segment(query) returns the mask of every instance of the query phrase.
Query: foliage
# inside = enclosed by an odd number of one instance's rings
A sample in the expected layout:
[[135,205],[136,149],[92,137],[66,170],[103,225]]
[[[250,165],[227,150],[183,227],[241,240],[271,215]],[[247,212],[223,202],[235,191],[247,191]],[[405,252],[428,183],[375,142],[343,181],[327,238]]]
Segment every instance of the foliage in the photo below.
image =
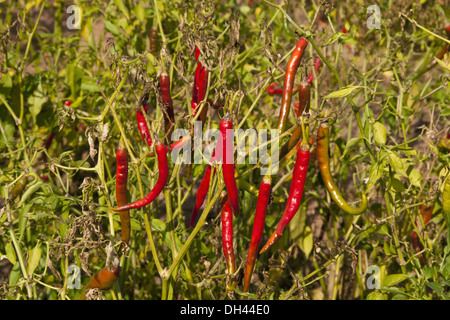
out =
[[[190,215],[206,164],[196,164],[188,178],[185,165],[170,164],[169,182],[162,196],[142,210],[131,210],[132,240],[127,252],[119,257],[123,275],[112,289],[102,293],[106,299],[450,299],[450,249],[442,206],[442,187],[450,161],[446,143],[450,116],[448,56],[433,60],[445,44],[445,28],[450,12],[441,1],[389,1],[380,3],[381,29],[367,29],[368,3],[361,1],[339,1],[334,8],[331,3],[303,0],[278,5],[267,1],[190,1],[80,0],[75,2],[82,10],[81,29],[68,29],[67,3],[36,0],[0,2],[0,197],[0,296],[4,299],[77,299],[82,290],[67,287],[73,275],[67,271],[70,265],[80,266],[82,286],[95,273],[109,264],[119,251],[121,226],[118,213],[110,209],[115,205],[115,150],[120,140],[124,141],[130,156],[128,200],[140,199],[157,181],[157,163],[140,136],[134,116],[142,96],[148,94],[150,102],[149,122],[153,131],[163,138],[163,112],[157,97],[157,77],[162,70],[169,71],[177,128],[189,128],[192,120],[190,105],[195,66],[194,52],[196,45],[203,51],[199,59],[210,71],[208,97],[212,105],[222,103],[232,112],[235,128],[269,129],[276,126],[281,97],[265,93],[271,83],[282,83],[285,66],[300,35],[310,40],[296,79],[296,84],[313,69],[313,59],[318,56],[324,64],[313,82],[308,135],[314,134],[321,120],[329,119],[331,134],[331,165],[336,182],[349,202],[356,201],[363,190],[369,198],[369,209],[360,216],[349,216],[338,210],[326,192],[315,161],[311,162],[302,205],[280,241],[268,252],[258,256],[249,293],[225,290],[232,277],[227,274],[221,243],[219,195],[223,185],[220,174],[216,175],[196,228],[189,228]],[[240,189],[242,210],[233,221],[238,280],[243,276],[256,204],[256,195]],[[273,176],[273,197],[287,198],[295,157],[282,162],[279,172]],[[273,201],[268,208],[263,241],[271,235],[283,211],[285,202]],[[257,188],[261,181],[260,166],[247,163],[237,166],[240,178]],[[209,109],[205,128],[217,128],[224,109]],[[422,227],[419,207],[424,204],[434,205],[432,220]],[[150,28],[158,28],[157,54],[150,54]],[[410,243],[413,230],[420,236],[420,253]],[[373,274],[367,274],[368,266],[376,266]],[[380,288],[369,287],[373,278]],[[289,118],[294,128],[294,115]]]

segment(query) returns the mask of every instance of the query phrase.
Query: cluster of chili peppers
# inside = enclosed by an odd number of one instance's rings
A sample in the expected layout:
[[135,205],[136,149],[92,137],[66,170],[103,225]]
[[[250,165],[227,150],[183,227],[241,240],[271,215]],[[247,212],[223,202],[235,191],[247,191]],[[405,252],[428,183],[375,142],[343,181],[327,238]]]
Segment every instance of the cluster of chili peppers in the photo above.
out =
[[[298,211],[301,204],[311,160],[317,160],[322,180],[327,191],[334,203],[344,212],[351,215],[360,215],[367,209],[368,201],[366,195],[362,192],[360,205],[356,208],[347,203],[333,179],[330,168],[329,149],[329,125],[327,121],[320,122],[317,133],[308,139],[308,133],[302,119],[309,116],[311,93],[311,84],[320,71],[321,60],[315,57],[313,69],[309,75],[300,79],[299,87],[294,86],[295,78],[308,43],[305,38],[300,38],[287,65],[283,87],[273,83],[267,89],[267,93],[273,95],[280,94],[282,98],[277,127],[280,133],[284,133],[287,128],[293,94],[298,92],[298,101],[294,106],[295,115],[300,123],[279,150],[280,159],[296,156],[288,197],[283,214],[274,231],[260,250],[259,249],[263,234],[267,209],[271,201],[272,184],[271,171],[264,176],[257,192],[257,201],[250,244],[245,267],[243,293],[249,290],[257,255],[266,252],[282,237],[285,229]],[[221,120],[219,125],[221,136],[203,175],[197,194],[189,226],[194,227],[198,213],[207,196],[212,179],[217,171],[214,162],[221,160],[221,168],[225,189],[220,195],[222,234],[222,245],[228,273],[232,280],[226,289],[231,290],[236,287],[236,264],[233,246],[233,217],[238,217],[240,209],[238,184],[236,180],[236,169],[234,164],[233,123],[228,112]],[[141,103],[136,115],[138,128],[144,142],[155,151],[150,156],[156,155],[158,166],[158,180],[145,197],[131,203],[127,201],[128,156],[126,148],[119,144],[116,155],[117,162],[116,187],[117,207],[112,209],[119,212],[122,228],[122,244],[128,244],[130,240],[130,210],[150,205],[161,193],[167,184],[169,173],[167,151],[183,147],[191,137],[184,137],[168,146],[154,133],[154,141],[145,116],[148,111],[148,104],[146,100]],[[207,69],[199,60],[200,50],[196,46],[195,55],[196,66],[191,104],[192,117],[197,118],[203,123],[207,113],[206,97],[209,73]],[[159,88],[161,108],[163,112],[165,140],[169,140],[175,127],[175,118],[170,90],[170,79],[167,73],[162,72],[159,79]],[[80,298],[85,298],[85,291],[90,288],[109,288],[119,276],[121,271],[120,266],[112,265],[109,269],[105,267],[88,282]],[[444,187],[443,211],[450,223],[450,178],[447,178]],[[421,207],[423,224],[427,225],[433,211],[432,207]],[[420,251],[417,232],[413,232],[412,240],[415,250]],[[151,38],[156,37],[156,30],[152,30]],[[421,260],[425,263],[424,257],[420,255]],[[447,45],[443,50],[448,51]]]

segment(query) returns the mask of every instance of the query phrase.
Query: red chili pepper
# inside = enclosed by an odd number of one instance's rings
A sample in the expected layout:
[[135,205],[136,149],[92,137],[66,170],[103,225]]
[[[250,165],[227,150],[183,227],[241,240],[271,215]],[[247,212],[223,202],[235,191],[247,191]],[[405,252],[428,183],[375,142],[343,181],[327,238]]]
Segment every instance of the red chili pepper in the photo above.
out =
[[160,89],[161,97],[163,105],[163,109],[165,128],[165,135],[167,139],[171,139],[172,133],[174,130],[175,125],[175,121],[173,105],[172,98],[170,92],[170,79],[168,73],[161,73],[160,78]]
[[[267,93],[271,95],[276,95],[280,94],[280,96],[283,92],[283,89],[274,89],[280,86],[280,84],[276,83],[274,84],[269,85],[267,89]],[[298,89],[299,88],[295,87],[292,89],[292,93],[295,93]]]
[[290,109],[292,94],[295,76],[298,68],[305,49],[307,45],[307,41],[305,38],[301,38],[297,43],[296,47],[288,63],[284,80],[282,99],[279,117],[277,127],[282,134],[285,130],[288,118]]
[[[449,48],[449,44],[447,43],[446,43],[439,53],[436,56],[437,59],[442,59],[447,52]],[[449,24],[446,28],[445,26],[445,30],[447,34],[447,37],[450,38],[450,26]]]
[[233,129],[233,125],[229,118],[228,113],[221,121],[219,126],[222,139],[221,141],[222,153],[222,166],[223,176],[229,199],[235,216],[237,216],[239,212],[239,199],[237,186],[235,178],[234,158],[233,156],[234,150],[233,146],[234,136],[232,129]]
[[[308,82],[302,81],[299,86],[299,103],[295,106],[296,112],[297,117],[300,117],[304,112],[308,113],[310,105],[310,85]],[[299,125],[294,131],[289,139],[280,149],[279,158],[282,159],[297,145],[301,137],[302,133],[302,129]]]
[[[193,211],[191,216],[190,227],[193,227],[197,217],[199,211],[205,200],[209,190],[211,176],[214,175],[215,170],[212,170],[212,166],[208,164],[206,168],[196,196],[196,200]],[[212,162],[215,156],[215,153],[213,152],[211,159]]]
[[117,281],[120,276],[122,269],[120,266],[111,265],[110,270],[106,267],[101,270],[91,278],[84,288],[78,300],[85,300],[87,290],[96,288],[102,290],[108,289],[112,287],[115,281]]
[[[228,274],[232,275],[236,272],[235,259],[233,247],[233,213],[227,193],[224,190],[221,194],[221,201],[222,207],[221,211],[222,231],[222,242],[223,250],[227,266]],[[230,287],[227,289],[232,290],[232,288]]]
[[258,198],[256,208],[251,239],[246,265],[244,279],[244,285],[243,292],[247,292],[249,288],[250,284],[251,277],[253,272],[258,251],[263,232],[264,226],[267,207],[269,203],[271,190],[271,175],[266,175],[263,179],[260,186]]
[[[315,58],[314,61],[314,69],[316,73],[317,75],[320,69],[321,64],[321,60],[319,58]],[[314,78],[314,72],[311,71],[310,75],[307,77],[307,81],[310,85],[311,84]]]
[[[152,145],[152,140],[150,132],[148,127],[146,121],[145,117],[141,109],[139,109],[136,114],[137,118],[138,129],[144,141],[150,146]],[[144,103],[143,107],[146,113],[148,112],[148,105]]]
[[111,208],[115,211],[120,211],[140,208],[149,204],[156,199],[156,198],[162,191],[166,185],[169,174],[169,169],[168,165],[166,152],[166,148],[160,140],[156,140],[155,145],[156,154],[157,154],[159,172],[158,179],[154,187],[145,197],[130,204],[120,206],[116,208]]
[[297,156],[292,177],[289,195],[284,213],[276,228],[276,229],[267,242],[261,250],[260,253],[267,251],[271,246],[277,242],[282,235],[285,228],[297,212],[301,202],[309,164],[310,153],[308,144],[301,144],[297,152]]
[[280,84],[275,83],[270,85],[267,88],[267,93],[272,95],[275,94],[282,94],[283,90],[281,89],[274,89],[280,86],[278,85]]
[[[434,207],[434,204],[431,205],[427,207],[426,205],[421,205],[420,208],[421,213],[423,222],[423,226],[424,228],[431,219]],[[412,243],[413,247],[417,253],[421,250],[420,248],[418,235],[415,230],[412,233]],[[423,264],[427,264],[427,261],[422,254],[419,254],[419,257]],[[420,219],[416,219],[417,223],[417,226],[422,226]]]
[[[194,81],[193,94],[191,102],[191,106],[194,118],[196,116],[199,103],[205,99],[207,89],[208,79],[208,70],[203,66],[201,62],[199,62],[196,68]],[[204,104],[198,119],[202,122],[204,122],[207,112],[207,104]],[[200,53],[200,51],[198,47],[196,47],[195,54],[195,60],[197,63]]]
[[[127,204],[127,190],[128,168],[128,153],[126,149],[120,142],[116,152],[116,162],[117,160],[116,169],[116,197],[118,206],[123,206]],[[120,221],[121,219],[122,237],[122,242],[128,244],[130,239],[130,217],[129,210],[125,210],[123,211],[119,211]]]

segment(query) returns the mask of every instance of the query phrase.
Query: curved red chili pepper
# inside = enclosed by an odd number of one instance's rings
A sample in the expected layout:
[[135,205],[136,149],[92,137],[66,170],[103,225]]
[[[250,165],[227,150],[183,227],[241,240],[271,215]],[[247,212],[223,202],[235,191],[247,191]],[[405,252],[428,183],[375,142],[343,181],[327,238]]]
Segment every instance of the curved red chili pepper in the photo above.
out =
[[155,145],[156,154],[157,154],[159,172],[158,179],[154,187],[145,197],[130,204],[120,206],[116,208],[111,208],[115,211],[120,211],[140,208],[149,204],[156,199],[156,198],[162,191],[166,185],[169,174],[169,169],[168,165],[166,152],[166,148],[160,140],[156,140]]
[[[195,73],[194,82],[193,93],[191,103],[191,108],[193,113],[193,117],[196,116],[199,103],[205,99],[207,89],[208,77],[208,70],[203,66],[201,62],[198,62]],[[208,107],[207,109],[207,104],[204,104],[198,119],[202,122],[204,122],[207,113]],[[195,54],[195,59],[197,63],[200,53],[199,47],[196,47]]]
[[282,134],[285,130],[287,121],[289,114],[291,102],[293,88],[295,76],[298,68],[305,49],[307,46],[307,40],[304,38],[300,38],[288,63],[285,75],[283,89],[282,99],[279,117],[277,127]]
[[221,152],[222,158],[222,168],[224,181],[228,194],[229,199],[235,216],[237,216],[239,212],[239,199],[237,186],[235,178],[234,158],[233,156],[234,150],[233,145],[234,137],[233,130],[233,125],[229,118],[227,113],[221,121],[219,126],[221,135],[222,148]]
[[[208,164],[206,168],[196,196],[196,202],[195,202],[193,211],[191,217],[190,223],[190,227],[193,227],[197,217],[199,211],[205,200],[209,190],[211,176],[215,174],[215,168],[213,171],[211,165]],[[213,152],[211,159],[212,162],[215,156],[215,153]]]
[[163,105],[163,109],[165,128],[165,136],[170,140],[175,127],[175,119],[174,114],[173,103],[172,98],[170,92],[170,79],[168,73],[161,73],[160,78],[160,88],[161,98]]
[[267,207],[269,203],[271,190],[271,175],[266,175],[263,179],[260,186],[252,232],[250,247],[249,248],[244,277],[244,285],[243,292],[247,292],[249,288],[250,284],[251,277],[254,269],[256,258],[258,253],[258,249],[262,237],[264,226]]
[[[145,117],[141,109],[139,109],[136,114],[137,119],[138,129],[144,141],[150,146],[152,145],[152,140],[150,132],[148,127],[146,121]],[[143,107],[146,113],[148,112],[148,105],[144,103]]]
[[[267,93],[271,95],[276,95],[280,94],[280,96],[283,92],[283,89],[274,89],[280,86],[280,84],[276,83],[274,84],[269,85],[267,89]],[[295,93],[298,89],[299,88],[295,87],[292,89],[292,93]]]
[[302,144],[298,150],[291,183],[290,190],[285,210],[282,217],[277,226],[274,232],[261,250],[260,253],[267,251],[271,246],[277,242],[282,235],[285,228],[297,212],[301,202],[309,164],[310,153],[308,144]]
[[282,94],[283,90],[281,89],[274,89],[280,86],[278,83],[275,83],[270,85],[267,88],[267,93],[272,95],[275,94]]
[[[116,193],[117,205],[122,206],[127,204],[127,190],[128,168],[128,152],[120,142],[116,152]],[[130,237],[130,217],[129,210],[125,210],[123,211],[119,211],[120,221],[121,219],[122,238],[122,242],[128,244]]]
[[[228,274],[233,275],[236,271],[235,259],[233,247],[233,211],[227,194],[224,190],[221,194],[221,201],[222,207],[221,211],[222,233],[222,242],[223,250],[227,266]],[[231,287],[227,288],[232,290]]]

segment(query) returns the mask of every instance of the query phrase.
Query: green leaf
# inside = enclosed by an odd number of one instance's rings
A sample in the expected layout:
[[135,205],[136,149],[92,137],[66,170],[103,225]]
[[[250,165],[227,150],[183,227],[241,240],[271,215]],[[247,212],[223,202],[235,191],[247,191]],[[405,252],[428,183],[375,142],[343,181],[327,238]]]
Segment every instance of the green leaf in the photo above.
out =
[[351,149],[352,148],[358,144],[362,139],[361,137],[356,137],[358,138],[353,138],[348,141],[346,145],[343,153],[341,157],[340,156],[340,160],[343,160],[345,156]]
[[381,123],[377,121],[378,122],[375,122],[373,126],[374,134],[374,138],[377,143],[381,145],[385,145],[387,140],[387,131],[384,125]]
[[16,259],[16,255],[12,242],[7,242],[9,243],[5,246],[6,256],[8,260],[9,260],[11,264],[15,265],[17,260]]
[[425,278],[427,279],[431,279],[429,278],[433,277],[434,273],[434,269],[431,267],[427,265],[425,265],[423,269]]
[[142,23],[146,22],[145,21],[145,11],[141,4],[138,4],[134,6],[134,12],[138,20]]
[[117,27],[114,24],[107,20],[104,20],[105,25],[106,29],[114,35],[116,36],[120,35],[119,34]]
[[408,300],[408,296],[407,296],[403,294],[396,294],[390,299],[393,300]]
[[35,123],[36,122],[36,118],[41,111],[43,105],[47,100],[48,99],[43,89],[42,84],[43,83],[39,83],[39,85],[35,92],[28,98],[29,110]]
[[131,230],[138,231],[142,230],[141,229],[141,224],[135,219],[130,219],[130,226]]
[[380,163],[373,162],[369,170],[369,176],[366,187],[366,190],[369,191],[378,180],[382,177],[384,164],[383,165],[383,161],[380,165]]
[[164,232],[166,229],[166,224],[162,221],[158,219],[154,218],[152,219],[151,220],[151,225],[152,229],[153,229],[159,232]]
[[383,245],[383,249],[385,254],[387,255],[391,255],[390,249],[388,244],[386,240]]
[[27,266],[27,270],[28,276],[32,276],[35,270],[39,263],[39,261],[41,257],[41,250],[39,247],[39,242],[33,249],[29,251],[28,262]]
[[362,88],[364,87],[362,86],[347,86],[349,87],[345,87],[331,93],[325,96],[324,99],[331,98],[340,98],[345,97],[351,94],[351,93],[357,89]]
[[390,164],[393,170],[397,173],[404,177],[408,177],[408,174],[406,173],[406,169],[404,161],[394,152],[390,151],[388,151],[388,156]]
[[391,237],[387,224],[382,224],[377,227],[376,232]]
[[343,36],[346,35],[342,32],[338,32],[332,35],[332,36],[328,38],[325,44],[325,46],[327,46],[333,43]]
[[409,275],[399,274],[392,274],[386,276],[383,281],[383,286],[390,287],[390,286],[394,286],[399,283],[409,278]]
[[85,77],[85,78],[82,79],[81,90],[91,92],[100,92],[100,90],[95,79]]
[[124,4],[122,0],[116,0],[114,1],[119,10],[124,14],[127,19],[131,19],[130,18],[128,10]]
[[387,295],[384,294],[379,291],[373,291],[367,295],[366,300],[387,300]]
[[409,178],[410,182],[413,186],[415,186],[419,188],[421,187],[422,177],[419,171],[413,168],[409,174]]
[[22,275],[20,264],[19,262],[16,262],[13,267],[10,273],[9,282],[9,286],[15,286],[18,282]]
[[432,290],[438,292],[436,293],[441,294],[443,291],[443,287],[438,283],[434,282],[431,282],[427,283],[427,286],[432,289]]

